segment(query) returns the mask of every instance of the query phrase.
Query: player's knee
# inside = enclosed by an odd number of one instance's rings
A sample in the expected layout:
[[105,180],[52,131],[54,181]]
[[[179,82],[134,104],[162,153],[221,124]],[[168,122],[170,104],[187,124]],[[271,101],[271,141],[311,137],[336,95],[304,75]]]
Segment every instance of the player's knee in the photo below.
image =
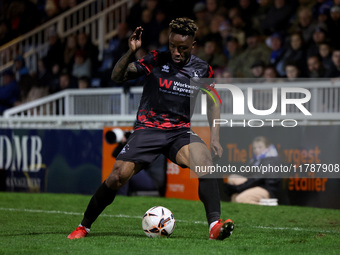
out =
[[118,170],[114,171],[113,170],[107,179],[106,178],[106,183],[108,187],[114,190],[118,190],[119,189],[125,184],[126,184],[129,179],[129,176],[127,176],[120,171]]
[[201,155],[195,159],[195,162],[191,162],[196,166],[211,166],[212,164],[212,160],[210,154],[203,154]]

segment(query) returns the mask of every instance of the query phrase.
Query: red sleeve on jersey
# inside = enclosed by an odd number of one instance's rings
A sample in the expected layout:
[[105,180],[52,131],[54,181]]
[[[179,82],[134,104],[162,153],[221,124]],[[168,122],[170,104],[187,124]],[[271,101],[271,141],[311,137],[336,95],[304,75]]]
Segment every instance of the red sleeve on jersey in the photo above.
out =
[[146,73],[146,75],[149,75],[152,71],[155,65],[156,65],[156,61],[158,60],[158,52],[156,51],[152,51],[152,52],[148,54],[137,62],[145,69]]

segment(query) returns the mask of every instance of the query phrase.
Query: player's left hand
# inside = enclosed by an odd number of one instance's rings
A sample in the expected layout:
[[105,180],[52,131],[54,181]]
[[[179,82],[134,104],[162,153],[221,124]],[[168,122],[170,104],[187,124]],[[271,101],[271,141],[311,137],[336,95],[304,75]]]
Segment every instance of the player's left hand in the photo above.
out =
[[212,140],[211,143],[211,149],[212,157],[214,158],[219,157],[217,158],[221,158],[223,151],[223,149],[219,142],[220,141],[214,140]]

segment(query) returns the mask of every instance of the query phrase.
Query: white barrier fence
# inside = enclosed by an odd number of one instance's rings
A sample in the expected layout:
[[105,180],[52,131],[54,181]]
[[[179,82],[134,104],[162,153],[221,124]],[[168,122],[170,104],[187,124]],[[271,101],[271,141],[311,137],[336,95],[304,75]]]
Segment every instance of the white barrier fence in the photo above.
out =
[[[27,127],[74,128],[101,128],[107,125],[132,125],[135,119],[139,103],[142,93],[142,87],[133,87],[128,94],[124,94],[122,88],[93,89],[82,90],[74,89],[66,90],[26,104],[14,107],[4,112],[4,116],[0,118],[0,127],[12,127],[16,128]],[[242,120],[257,119],[295,119],[307,125],[340,124],[340,82],[335,83],[330,81],[318,81],[314,82],[282,83],[252,84],[237,84],[245,96],[244,108],[245,110],[243,115],[233,115],[233,94],[221,84],[216,84],[216,88],[222,101],[221,118],[226,119]],[[267,116],[261,116],[255,115],[249,111],[247,104],[247,99],[249,88],[253,93],[253,105],[255,109],[268,109],[272,106],[273,94],[273,88],[278,88],[278,91],[284,87],[288,89],[293,87],[298,88],[304,88],[310,91],[311,95],[311,99],[303,105],[312,115],[307,117],[295,105],[287,105],[287,114],[283,116],[281,111],[280,98],[280,93],[278,93],[278,102],[275,112]],[[202,99],[199,95],[193,117],[193,122],[198,125],[206,125],[206,116],[201,114],[200,104]],[[288,93],[287,98],[299,98],[304,95],[300,93]]]

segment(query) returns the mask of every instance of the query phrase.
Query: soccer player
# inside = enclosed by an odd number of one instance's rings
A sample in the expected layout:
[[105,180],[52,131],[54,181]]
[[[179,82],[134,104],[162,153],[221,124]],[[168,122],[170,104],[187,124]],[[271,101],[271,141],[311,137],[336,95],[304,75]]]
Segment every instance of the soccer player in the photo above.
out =
[[[129,50],[117,63],[112,72],[112,79],[118,83],[145,75],[143,93],[137,115],[137,120],[135,126],[135,131],[131,134],[127,143],[118,156],[112,171],[109,176],[96,191],[89,203],[81,223],[67,238],[76,239],[85,237],[89,232],[92,224],[108,204],[112,203],[119,188],[123,186],[129,179],[146,165],[156,159],[159,154],[163,154],[178,165],[195,169],[195,166],[212,166],[212,157],[206,145],[190,128],[190,120],[191,116],[190,103],[200,90],[197,86],[190,87],[190,78],[210,78],[214,75],[211,67],[205,62],[191,54],[195,44],[195,34],[198,28],[192,20],[183,18],[178,18],[170,23],[169,52],[163,52],[153,51],[138,61],[134,61],[135,54],[142,45],[141,37],[143,28],[138,26],[128,40]],[[199,173],[199,196],[204,205],[209,226],[209,239],[217,239],[222,240],[231,235],[235,224],[229,219],[225,221],[220,219],[220,200],[218,184],[216,179],[206,178]],[[221,157],[223,150],[219,142],[219,128],[212,125],[213,120],[220,118],[220,104],[214,104],[212,99],[208,96],[208,118],[211,130],[211,150],[214,157]],[[182,88],[181,92],[177,92],[178,87]]]

